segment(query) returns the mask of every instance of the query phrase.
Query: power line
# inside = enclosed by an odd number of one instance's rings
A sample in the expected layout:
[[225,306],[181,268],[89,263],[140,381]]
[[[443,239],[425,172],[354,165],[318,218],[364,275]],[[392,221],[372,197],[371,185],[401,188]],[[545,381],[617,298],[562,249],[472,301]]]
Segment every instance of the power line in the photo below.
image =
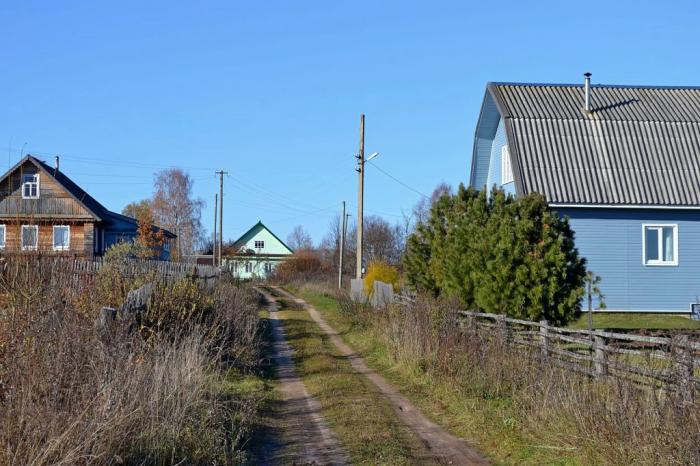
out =
[[385,175],[404,187],[409,190],[426,198],[430,198],[428,196],[400,180],[387,172],[378,166],[373,162],[369,161],[370,164],[375,168]]

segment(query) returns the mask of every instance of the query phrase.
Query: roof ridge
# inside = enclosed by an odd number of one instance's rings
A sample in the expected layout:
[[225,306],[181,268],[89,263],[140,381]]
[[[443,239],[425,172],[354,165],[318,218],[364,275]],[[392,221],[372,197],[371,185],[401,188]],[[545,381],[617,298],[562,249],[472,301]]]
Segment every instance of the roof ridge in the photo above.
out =
[[[663,90],[696,90],[700,91],[700,85],[693,86],[683,85],[643,85],[621,84],[610,84],[600,83],[598,84],[591,84],[592,88],[634,89]],[[526,87],[552,87],[575,88],[584,88],[584,83],[551,83],[527,82],[491,81],[486,85],[501,86]]]

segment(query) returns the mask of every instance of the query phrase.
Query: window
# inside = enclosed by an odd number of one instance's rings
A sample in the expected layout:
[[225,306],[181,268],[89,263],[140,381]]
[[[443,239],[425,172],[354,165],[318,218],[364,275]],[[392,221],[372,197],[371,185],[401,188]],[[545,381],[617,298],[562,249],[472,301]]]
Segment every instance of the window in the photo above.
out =
[[252,263],[248,262],[246,262],[245,265],[245,272],[247,273],[251,273],[253,270]]
[[643,227],[643,264],[650,265],[673,266],[678,265],[678,226],[673,224],[649,225],[645,224]]
[[255,249],[263,249],[264,247],[264,241],[260,241],[256,240],[254,244],[255,244]]
[[56,251],[66,251],[70,249],[70,227],[68,226],[57,225],[53,227],[53,249]]
[[4,249],[6,244],[6,226],[4,225],[0,225],[0,249]]
[[266,262],[264,265],[264,269],[266,273],[267,274],[271,273],[273,269],[272,264],[273,263]]
[[514,179],[509,151],[508,146],[504,145],[501,149],[501,184],[505,184],[510,183],[514,181]]
[[22,225],[21,230],[21,242],[22,250],[36,250],[38,246],[38,225]]
[[35,199],[39,198],[39,174],[23,174],[22,197],[26,199]]

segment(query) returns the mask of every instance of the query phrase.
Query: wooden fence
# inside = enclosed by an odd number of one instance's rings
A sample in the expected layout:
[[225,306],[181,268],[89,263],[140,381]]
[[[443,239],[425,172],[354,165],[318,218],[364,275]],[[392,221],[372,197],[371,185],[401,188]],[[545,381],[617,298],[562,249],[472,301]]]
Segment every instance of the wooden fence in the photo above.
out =
[[567,369],[583,373],[592,377],[616,377],[626,379],[638,384],[665,388],[677,391],[688,401],[692,401],[700,385],[700,378],[697,373],[700,368],[700,342],[690,340],[688,335],[680,334],[671,337],[653,336],[610,332],[598,330],[593,331],[563,328],[551,326],[545,321],[536,322],[510,318],[500,315],[467,311],[459,311],[462,318],[461,325],[466,332],[488,332],[499,337],[505,344],[536,351],[543,357]]
[[[190,263],[181,263],[151,260],[133,259],[129,259],[119,264],[120,269],[125,273],[131,275],[139,275],[154,272],[156,272],[167,280],[173,280],[186,277],[195,277],[204,281],[217,280],[220,275],[220,270],[215,267]],[[91,261],[81,260],[59,259],[69,261],[73,271],[80,273],[86,273],[91,274],[96,273],[103,268],[107,264],[101,259]]]

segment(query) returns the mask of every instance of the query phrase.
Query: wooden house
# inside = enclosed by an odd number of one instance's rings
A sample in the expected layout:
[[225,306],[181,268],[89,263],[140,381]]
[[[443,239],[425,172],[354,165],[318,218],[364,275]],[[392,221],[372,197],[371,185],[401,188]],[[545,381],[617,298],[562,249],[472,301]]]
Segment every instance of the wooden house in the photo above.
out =
[[[37,251],[83,258],[92,258],[102,255],[108,247],[122,240],[132,240],[136,237],[138,225],[135,219],[110,211],[77,185],[59,169],[57,157],[56,165],[52,167],[29,154],[0,178],[0,252],[7,253]],[[175,236],[164,229],[166,242],[161,251],[161,259],[169,259],[170,244]]]
[[224,268],[230,270],[234,277],[242,279],[265,279],[272,273],[281,262],[291,257],[293,251],[280,239],[260,221],[233,243],[235,253],[223,258]]
[[601,288],[609,312],[645,312],[692,313],[700,296],[700,87],[680,87],[591,85],[589,74],[582,85],[568,84],[492,83],[487,86],[476,131],[469,184],[478,189],[496,186],[517,197],[536,192],[544,196],[551,209],[569,218],[579,253],[587,259],[587,267],[602,278]]

